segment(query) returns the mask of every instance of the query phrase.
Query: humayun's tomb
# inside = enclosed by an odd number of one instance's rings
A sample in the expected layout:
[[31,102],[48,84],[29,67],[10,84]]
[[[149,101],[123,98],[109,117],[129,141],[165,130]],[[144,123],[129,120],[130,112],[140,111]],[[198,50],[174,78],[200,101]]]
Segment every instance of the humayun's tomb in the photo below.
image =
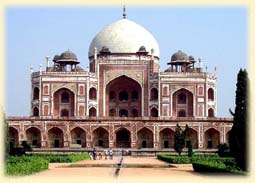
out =
[[177,122],[184,130],[186,123],[190,128],[186,144],[191,143],[194,149],[201,150],[215,149],[219,143],[228,143],[228,133],[232,126],[233,118],[217,118],[217,101],[216,72],[209,73],[203,70],[201,58],[196,59],[180,50],[172,54],[168,62],[168,68],[164,71],[159,70],[160,53],[159,46],[153,35],[136,23],[127,19],[124,11],[122,19],[112,23],[97,33],[90,44],[88,53],[89,69],[79,67],[80,61],[72,51],[68,50],[54,57],[51,64],[48,56],[46,60],[46,68],[31,72],[31,115],[26,117],[19,117],[9,116],[8,118],[10,137],[17,147],[24,139],[36,149],[49,149],[54,148],[69,149],[74,148],[89,149],[94,147],[101,148],[153,149],[158,150],[173,148],[175,127]]

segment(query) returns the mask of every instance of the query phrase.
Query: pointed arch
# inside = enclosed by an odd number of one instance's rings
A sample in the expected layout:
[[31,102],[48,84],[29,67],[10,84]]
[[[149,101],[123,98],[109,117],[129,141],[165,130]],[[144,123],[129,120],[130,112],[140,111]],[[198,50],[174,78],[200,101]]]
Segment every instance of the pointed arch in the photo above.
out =
[[33,147],[40,148],[41,146],[41,130],[35,127],[31,127],[26,130],[26,135],[28,144],[29,144]]
[[131,146],[131,132],[126,128],[123,127],[119,128],[118,131],[117,129],[115,133],[116,135],[116,147],[119,148],[130,148]]
[[208,117],[214,117],[214,111],[211,107],[209,110],[208,108]]
[[208,100],[210,101],[214,101],[214,90],[211,88],[209,88],[208,91]]
[[89,116],[92,117],[96,117],[97,115],[97,111],[95,107],[91,107],[89,110]]
[[150,97],[151,100],[158,100],[158,89],[156,88],[152,88],[150,94],[151,94]]
[[35,87],[33,90],[33,100],[38,100],[39,99],[39,95],[40,91],[38,87]]
[[134,108],[134,110],[133,108],[131,112],[132,116],[133,117],[138,117],[138,110]]
[[103,127],[99,127],[93,131],[93,147],[99,147],[108,148],[109,146],[109,132],[105,129]]
[[[106,90],[105,90],[107,98],[106,99],[106,110],[108,114],[106,115],[110,115],[110,110],[114,105],[114,108],[118,111],[116,111],[120,116],[120,110],[124,109],[128,109],[127,112],[129,113],[128,116],[132,116],[132,112],[131,109],[136,108],[138,112],[138,116],[140,116],[142,111],[141,107],[142,103],[142,95],[141,97],[142,90],[141,85],[134,79],[130,77],[123,75],[118,77],[117,77],[110,81],[108,83],[106,86]],[[125,111],[124,117],[125,116],[127,116]]]
[[153,148],[153,132],[149,129],[145,127],[144,127],[138,131],[137,134],[137,144],[138,148]]
[[128,111],[127,109],[120,109],[119,113],[119,117],[128,117],[129,116]]
[[96,88],[92,87],[91,89],[90,87],[89,94],[89,99],[92,100],[96,100],[97,98],[97,92]]
[[188,147],[188,144],[191,143],[193,148],[196,149],[198,148],[198,135],[197,131],[190,127],[188,133],[186,140],[186,147]]
[[71,136],[71,143],[74,144],[80,144],[82,148],[83,147],[86,147],[86,134],[85,130],[79,127],[77,127],[73,128],[70,132]]
[[53,97],[54,110],[53,112],[54,116],[63,117],[70,117],[74,116],[75,106],[74,104],[75,100],[75,94],[70,90],[66,88],[60,88],[54,92]]
[[48,147],[51,148],[60,148],[64,146],[64,137],[63,132],[60,128],[56,127],[53,127],[49,129],[48,132]]
[[14,145],[12,146],[14,147],[18,147],[19,145],[19,133],[17,129],[13,127],[10,127],[8,128],[9,132],[9,138],[10,144]]
[[38,117],[39,115],[39,111],[38,107],[34,107],[33,110],[33,116],[34,116]]
[[[193,93],[187,89],[183,88],[182,88],[180,89],[179,89],[174,92],[173,91],[172,99],[173,97],[172,108],[172,112],[173,116],[179,116],[184,117],[185,114],[185,117],[190,117],[194,116],[193,111],[193,104],[194,100],[193,97]],[[183,111],[180,113],[178,112]],[[186,112],[183,112],[184,111]]]
[[204,140],[205,138],[204,143],[205,141],[204,147],[207,148],[212,149],[210,148],[216,149],[220,142],[220,132],[214,128],[209,128],[204,134]]
[[159,134],[160,138],[160,147],[163,148],[173,148],[174,146],[174,133],[175,133],[172,129],[168,128],[165,128],[161,130]]
[[151,109],[150,113],[152,117],[158,117],[158,109],[155,107],[151,108]]

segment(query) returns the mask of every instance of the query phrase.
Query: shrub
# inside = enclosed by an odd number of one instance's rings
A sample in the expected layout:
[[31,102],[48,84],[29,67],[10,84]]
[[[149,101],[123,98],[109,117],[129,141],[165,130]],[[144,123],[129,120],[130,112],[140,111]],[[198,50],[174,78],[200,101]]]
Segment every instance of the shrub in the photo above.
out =
[[44,170],[47,170],[49,162],[56,162],[60,163],[67,162],[74,162],[85,159],[89,159],[89,157],[88,153],[84,153],[80,154],[34,154],[19,156],[10,156],[7,158],[6,165],[6,171],[7,175],[11,176],[15,176],[28,175]]
[[192,164],[194,171],[198,172],[202,172],[221,173],[234,173],[243,174],[243,172],[241,172],[239,168],[236,167],[236,164],[234,158],[229,158],[213,157],[209,158],[208,157],[204,158],[192,158]]
[[20,156],[18,157],[14,156],[12,157],[8,157],[6,167],[6,174],[10,176],[15,176],[28,175],[32,174],[36,172],[39,172],[43,170],[47,170],[49,161],[43,158],[37,157]]
[[178,164],[189,164],[191,163],[191,159],[187,156],[183,155],[182,156],[178,155],[163,155],[159,154],[158,156],[157,154],[157,158],[161,160],[165,161],[169,163]]
[[88,153],[83,153],[81,154],[34,154],[31,156],[37,157],[41,157],[48,160],[51,163],[66,163],[64,162],[69,163],[74,162],[86,159],[89,159],[89,157]]

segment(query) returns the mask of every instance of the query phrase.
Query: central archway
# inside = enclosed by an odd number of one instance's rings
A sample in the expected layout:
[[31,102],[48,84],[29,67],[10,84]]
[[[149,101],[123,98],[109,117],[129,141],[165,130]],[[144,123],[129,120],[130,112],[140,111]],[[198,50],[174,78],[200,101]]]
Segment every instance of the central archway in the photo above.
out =
[[173,111],[172,112],[173,116],[182,117],[190,117],[194,116],[193,111],[193,93],[189,91],[186,89],[182,88],[173,93],[173,98],[172,107]]
[[54,116],[65,117],[70,117],[74,116],[74,105],[75,97],[74,93],[70,90],[66,88],[62,88],[58,90],[54,93]]
[[116,147],[119,148],[130,148],[131,146],[131,138],[130,131],[125,128],[123,128],[119,129],[116,133]]
[[[108,116],[111,116],[110,110],[115,110],[117,115],[121,117],[134,117],[141,116],[141,101],[142,97],[141,93],[142,91],[141,87],[139,83],[133,79],[123,75],[113,80],[107,84],[106,89],[106,111]],[[135,108],[137,113],[134,116],[131,110]],[[122,110],[125,110],[128,109],[124,114]]]

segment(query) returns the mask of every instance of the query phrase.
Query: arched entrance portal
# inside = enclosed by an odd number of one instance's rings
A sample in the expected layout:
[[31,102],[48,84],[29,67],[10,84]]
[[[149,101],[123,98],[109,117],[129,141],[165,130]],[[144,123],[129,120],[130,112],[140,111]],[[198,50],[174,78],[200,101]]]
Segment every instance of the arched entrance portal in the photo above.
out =
[[103,128],[101,127],[97,128],[97,129],[93,131],[93,143],[94,147],[98,147],[107,148],[109,147],[109,132]]
[[153,135],[152,131],[144,127],[143,129],[142,127],[142,129],[138,131],[137,136],[138,139],[137,144],[138,148],[153,148]]
[[64,143],[62,142],[64,142],[63,133],[61,129],[56,127],[51,128],[48,132],[48,147],[53,148],[58,148],[63,147]]
[[130,148],[131,146],[131,138],[130,131],[125,128],[123,128],[119,129],[116,133],[116,147],[119,148]]
[[189,127],[188,133],[186,139],[186,147],[188,148],[190,142],[192,145],[193,149],[197,149],[198,147],[198,135],[196,131],[194,129],[190,128]]
[[26,135],[28,144],[29,144],[33,147],[37,147],[37,148],[41,147],[41,132],[38,128],[32,127],[26,130]]
[[[106,110],[108,113],[108,117],[112,115],[109,111],[113,109],[115,110],[120,117],[136,117],[141,116],[141,97],[142,99],[141,92],[142,90],[140,84],[136,81],[128,77],[123,75],[113,80],[107,85],[106,90]],[[134,108],[136,109],[136,114],[132,113]],[[127,111],[123,111],[124,108]]]
[[79,127],[77,127],[71,130],[71,143],[74,144],[78,144],[82,146],[80,147],[86,147],[86,135],[85,131],[81,128]]
[[189,91],[183,88],[181,89],[176,91],[173,95],[173,112],[173,116],[184,117],[192,117],[193,115],[193,94]]
[[220,140],[220,134],[216,129],[212,128],[208,129],[205,133],[205,145],[204,143],[205,148],[217,148],[218,144],[219,146]]
[[65,117],[70,117],[74,116],[74,93],[70,90],[66,88],[62,88],[58,90],[54,93],[54,116]]
[[10,144],[14,147],[18,147],[19,145],[19,143],[18,130],[12,127],[9,127],[9,138]]
[[174,131],[168,128],[163,129],[160,133],[160,147],[163,148],[173,148],[174,144]]

